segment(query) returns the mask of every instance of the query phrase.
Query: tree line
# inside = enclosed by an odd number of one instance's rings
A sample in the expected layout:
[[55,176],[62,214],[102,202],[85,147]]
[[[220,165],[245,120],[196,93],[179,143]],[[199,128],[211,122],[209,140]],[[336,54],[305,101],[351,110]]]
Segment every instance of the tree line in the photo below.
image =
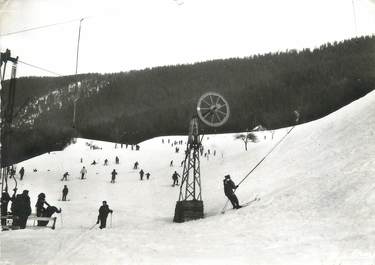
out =
[[[106,74],[88,74],[59,77],[27,77],[17,79],[16,106],[21,106],[25,101],[50,95],[55,96],[44,100],[32,100],[28,109],[34,111],[25,111],[11,134],[15,143],[12,153],[15,161],[64,147],[74,137],[81,137],[126,143],[134,143],[160,135],[179,135],[188,133],[188,122],[195,113],[197,101],[202,94],[208,91],[214,91],[223,95],[229,103],[231,115],[227,123],[220,128],[211,128],[202,124],[201,129],[202,133],[221,133],[245,131],[259,124],[269,129],[273,129],[293,125],[294,121],[294,109],[300,113],[300,123],[320,118],[363,96],[375,88],[375,36],[365,36],[339,42],[325,44],[313,50],[307,49],[255,55],[244,58],[234,58],[208,61],[194,64],[157,67],[143,70]],[[76,118],[74,129],[72,124],[73,110],[73,102],[78,96]],[[34,122],[23,122],[32,119]],[[3,87],[7,87],[7,81]]]

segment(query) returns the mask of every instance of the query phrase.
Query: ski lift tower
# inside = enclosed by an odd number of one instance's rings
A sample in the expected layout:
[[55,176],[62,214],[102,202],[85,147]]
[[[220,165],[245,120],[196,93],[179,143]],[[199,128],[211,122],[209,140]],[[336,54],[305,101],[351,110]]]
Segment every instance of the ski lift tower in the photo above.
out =
[[183,172],[180,189],[179,198],[176,203],[174,219],[173,221],[179,223],[191,220],[199,219],[204,217],[203,204],[201,190],[200,159],[201,139],[199,133],[199,120],[211,127],[218,127],[223,125],[228,120],[230,112],[228,102],[220,94],[213,92],[208,92],[201,96],[197,105],[197,112],[190,121],[189,126],[189,133],[185,159],[183,165]]

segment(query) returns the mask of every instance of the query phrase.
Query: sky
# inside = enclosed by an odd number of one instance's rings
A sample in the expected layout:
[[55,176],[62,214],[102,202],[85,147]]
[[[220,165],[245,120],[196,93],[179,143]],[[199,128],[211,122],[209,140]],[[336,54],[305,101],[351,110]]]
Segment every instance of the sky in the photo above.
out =
[[[94,0],[0,0],[0,48],[2,52],[7,48],[11,50],[13,56],[19,56],[20,61],[35,65],[62,75],[75,75],[79,19],[84,18],[82,23],[78,67],[78,73],[98,72],[103,73],[135,70],[165,65],[184,64],[216,59],[247,56],[290,49],[313,48],[327,42],[346,39],[356,36],[375,34],[375,0],[235,0],[224,0],[113,0],[102,1]],[[20,63],[18,67],[17,76],[55,76],[52,74]],[[68,21],[72,22],[15,34],[10,33],[31,28]]]

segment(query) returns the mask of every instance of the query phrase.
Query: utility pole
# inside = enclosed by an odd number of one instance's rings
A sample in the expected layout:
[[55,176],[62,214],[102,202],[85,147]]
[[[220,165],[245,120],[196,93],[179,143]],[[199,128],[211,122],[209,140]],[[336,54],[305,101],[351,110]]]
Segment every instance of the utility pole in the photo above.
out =
[[[75,128],[76,124],[76,110],[77,102],[79,98],[79,92],[81,84],[79,81],[77,81],[76,86],[76,96],[74,100],[73,107],[73,128]],[[78,34],[77,44],[76,59],[75,75],[79,74],[78,73],[79,52],[80,43],[81,29],[82,21],[85,19],[83,18],[80,19]]]
[[352,0],[353,14],[354,24],[355,36],[359,35],[358,34],[357,23],[356,11],[355,4],[355,0]]

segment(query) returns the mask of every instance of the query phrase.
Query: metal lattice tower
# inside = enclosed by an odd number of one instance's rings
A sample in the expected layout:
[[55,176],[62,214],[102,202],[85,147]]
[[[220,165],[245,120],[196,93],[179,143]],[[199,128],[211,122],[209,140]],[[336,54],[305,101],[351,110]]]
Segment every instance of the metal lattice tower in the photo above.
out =
[[190,123],[190,129],[187,149],[186,152],[186,156],[184,162],[184,166],[180,190],[179,201],[190,200],[202,200],[201,187],[200,169],[200,165],[199,152],[201,145],[198,132],[198,118],[194,117]]
[[213,127],[217,127],[223,125],[227,120],[229,116],[229,107],[228,102],[219,94],[214,92],[210,92],[205,94],[199,99],[197,107],[197,114],[191,120],[189,126],[189,135],[185,157],[179,197],[179,199],[176,204],[174,219],[173,222],[183,222],[203,218],[204,215],[201,186],[200,161],[200,153],[202,146],[198,127],[199,119],[207,125]]

